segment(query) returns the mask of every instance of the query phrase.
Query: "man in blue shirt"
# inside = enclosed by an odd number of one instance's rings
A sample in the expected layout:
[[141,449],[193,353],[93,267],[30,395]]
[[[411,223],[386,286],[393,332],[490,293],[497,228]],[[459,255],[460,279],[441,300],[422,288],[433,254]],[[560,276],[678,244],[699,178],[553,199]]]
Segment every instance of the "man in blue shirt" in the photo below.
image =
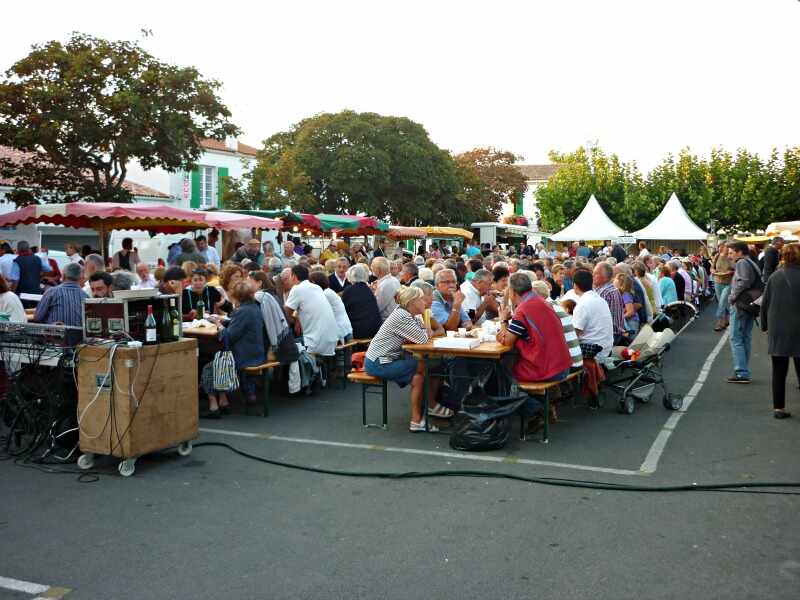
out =
[[472,324],[466,311],[462,305],[465,299],[464,294],[458,290],[456,272],[451,269],[442,269],[436,274],[435,281],[436,287],[431,308],[433,318],[443,326],[446,331],[454,331],[461,327],[471,329]]
[[591,248],[587,246],[585,241],[581,240],[578,247],[576,251],[576,256],[586,258],[590,258],[592,252]]
[[[18,296],[24,293],[42,295],[41,280],[42,274],[53,272],[49,262],[32,253],[28,241],[20,241],[17,246],[17,255],[12,264],[9,279],[12,288]],[[22,300],[24,308],[31,308],[36,306],[35,302],[27,300]]]
[[469,258],[475,257],[475,256],[480,254],[481,252],[480,248],[478,244],[477,240],[473,240],[470,245],[466,250],[466,253]]

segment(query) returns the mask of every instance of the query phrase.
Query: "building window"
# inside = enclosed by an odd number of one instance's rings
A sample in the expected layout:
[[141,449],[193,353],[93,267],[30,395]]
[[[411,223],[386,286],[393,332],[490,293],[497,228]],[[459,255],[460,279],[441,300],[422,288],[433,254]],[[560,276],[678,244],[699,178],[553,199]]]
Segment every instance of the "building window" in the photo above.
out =
[[215,183],[216,179],[215,175],[216,167],[199,167],[200,173],[200,203],[203,208],[216,206],[215,200],[216,196]]

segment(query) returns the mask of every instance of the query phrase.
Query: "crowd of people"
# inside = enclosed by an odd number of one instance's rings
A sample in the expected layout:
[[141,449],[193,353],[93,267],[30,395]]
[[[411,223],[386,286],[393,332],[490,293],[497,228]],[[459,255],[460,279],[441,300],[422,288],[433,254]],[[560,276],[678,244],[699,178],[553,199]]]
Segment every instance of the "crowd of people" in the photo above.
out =
[[[524,244],[513,246],[421,244],[415,255],[401,250],[387,239],[374,249],[364,244],[333,239],[319,253],[297,238],[288,238],[276,247],[256,239],[242,243],[224,263],[216,249],[216,234],[183,240],[169,248],[166,264],[151,271],[128,238],[108,262],[92,251],[67,245],[68,264],[53,279],[53,265],[25,242],[19,242],[15,253],[8,244],[0,245],[0,312],[10,320],[24,320],[27,302],[18,298],[21,293],[42,294],[33,318],[35,322],[81,325],[81,299],[109,297],[116,289],[152,288],[180,295],[184,321],[205,319],[221,326],[220,339],[234,357],[246,398],[255,401],[255,387],[242,370],[276,356],[288,336],[312,356],[333,356],[338,342],[372,338],[365,356],[366,373],[411,387],[410,431],[424,430],[426,415],[449,419],[454,411],[440,403],[440,382],[431,382],[429,398],[422,398],[422,366],[401,350],[404,343],[424,343],[448,331],[471,330],[490,318],[499,321],[499,341],[515,347],[514,377],[519,380],[557,380],[582,367],[582,357],[608,356],[613,347],[629,345],[643,325],[654,322],[669,304],[680,301],[697,305],[716,294],[716,332],[730,327],[734,366],[733,384],[750,382],[749,361],[754,314],[742,308],[744,299],[764,290],[761,325],[770,335],[770,353],[773,357],[775,415],[786,417],[782,391],[790,356],[798,369],[797,333],[788,337],[776,324],[792,320],[791,301],[800,303],[797,246],[775,239],[759,257],[744,242],[721,243],[710,258],[704,251],[690,257],[664,247],[649,249],[644,241],[630,251],[615,243],[593,249],[580,240],[562,250]],[[229,409],[225,393],[214,389],[211,374],[204,372],[201,383],[210,400],[206,417],[217,418]],[[444,381],[462,366],[452,365],[438,379]]]

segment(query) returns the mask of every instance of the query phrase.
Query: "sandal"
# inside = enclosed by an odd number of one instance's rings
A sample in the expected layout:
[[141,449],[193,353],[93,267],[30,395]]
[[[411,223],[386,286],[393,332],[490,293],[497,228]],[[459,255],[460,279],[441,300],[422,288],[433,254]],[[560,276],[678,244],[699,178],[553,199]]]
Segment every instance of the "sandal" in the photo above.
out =
[[454,411],[438,403],[434,408],[428,408],[428,415],[436,418],[447,419],[454,417]]
[[[411,419],[409,426],[409,431],[413,433],[425,432],[425,421],[416,422]],[[438,426],[430,425],[428,429],[429,432],[434,432],[434,433],[439,431]]]

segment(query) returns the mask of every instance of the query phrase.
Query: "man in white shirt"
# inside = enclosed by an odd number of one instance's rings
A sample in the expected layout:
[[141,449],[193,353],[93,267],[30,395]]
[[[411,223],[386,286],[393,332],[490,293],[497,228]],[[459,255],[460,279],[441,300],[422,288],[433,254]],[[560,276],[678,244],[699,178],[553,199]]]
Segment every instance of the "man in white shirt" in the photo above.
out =
[[493,277],[492,272],[486,269],[480,269],[474,273],[473,278],[461,284],[460,289],[465,298],[462,304],[463,309],[466,310],[471,320],[474,325],[481,325],[486,319],[485,310],[489,308],[497,312],[498,308],[497,303],[493,295],[489,293],[491,289],[493,281]]
[[373,275],[377,278],[375,290],[376,299],[382,320],[385,320],[389,315],[397,306],[395,296],[401,286],[399,280],[391,275],[389,261],[383,257],[377,257],[372,260],[371,269]]
[[297,311],[297,317],[301,325],[304,344],[308,352],[314,353],[324,356],[331,356],[335,354],[335,350],[338,340],[338,334],[334,312],[322,289],[308,280],[309,272],[307,268],[301,265],[297,265],[291,268],[293,285],[285,302],[285,311],[290,322],[294,322],[293,311]]
[[207,264],[212,264],[219,268],[221,263],[219,255],[216,248],[208,244],[206,237],[201,235],[196,238],[195,241],[197,250],[201,255],[205,257]]
[[650,253],[646,246],[646,244],[644,241],[640,241],[638,245],[640,251],[639,252],[638,257],[640,260],[650,255]]
[[595,344],[603,348],[597,356],[607,356],[613,348],[613,326],[610,308],[605,300],[592,290],[592,273],[579,268],[575,273],[573,282],[575,291],[579,298],[573,313],[573,325],[578,335],[581,344]]

